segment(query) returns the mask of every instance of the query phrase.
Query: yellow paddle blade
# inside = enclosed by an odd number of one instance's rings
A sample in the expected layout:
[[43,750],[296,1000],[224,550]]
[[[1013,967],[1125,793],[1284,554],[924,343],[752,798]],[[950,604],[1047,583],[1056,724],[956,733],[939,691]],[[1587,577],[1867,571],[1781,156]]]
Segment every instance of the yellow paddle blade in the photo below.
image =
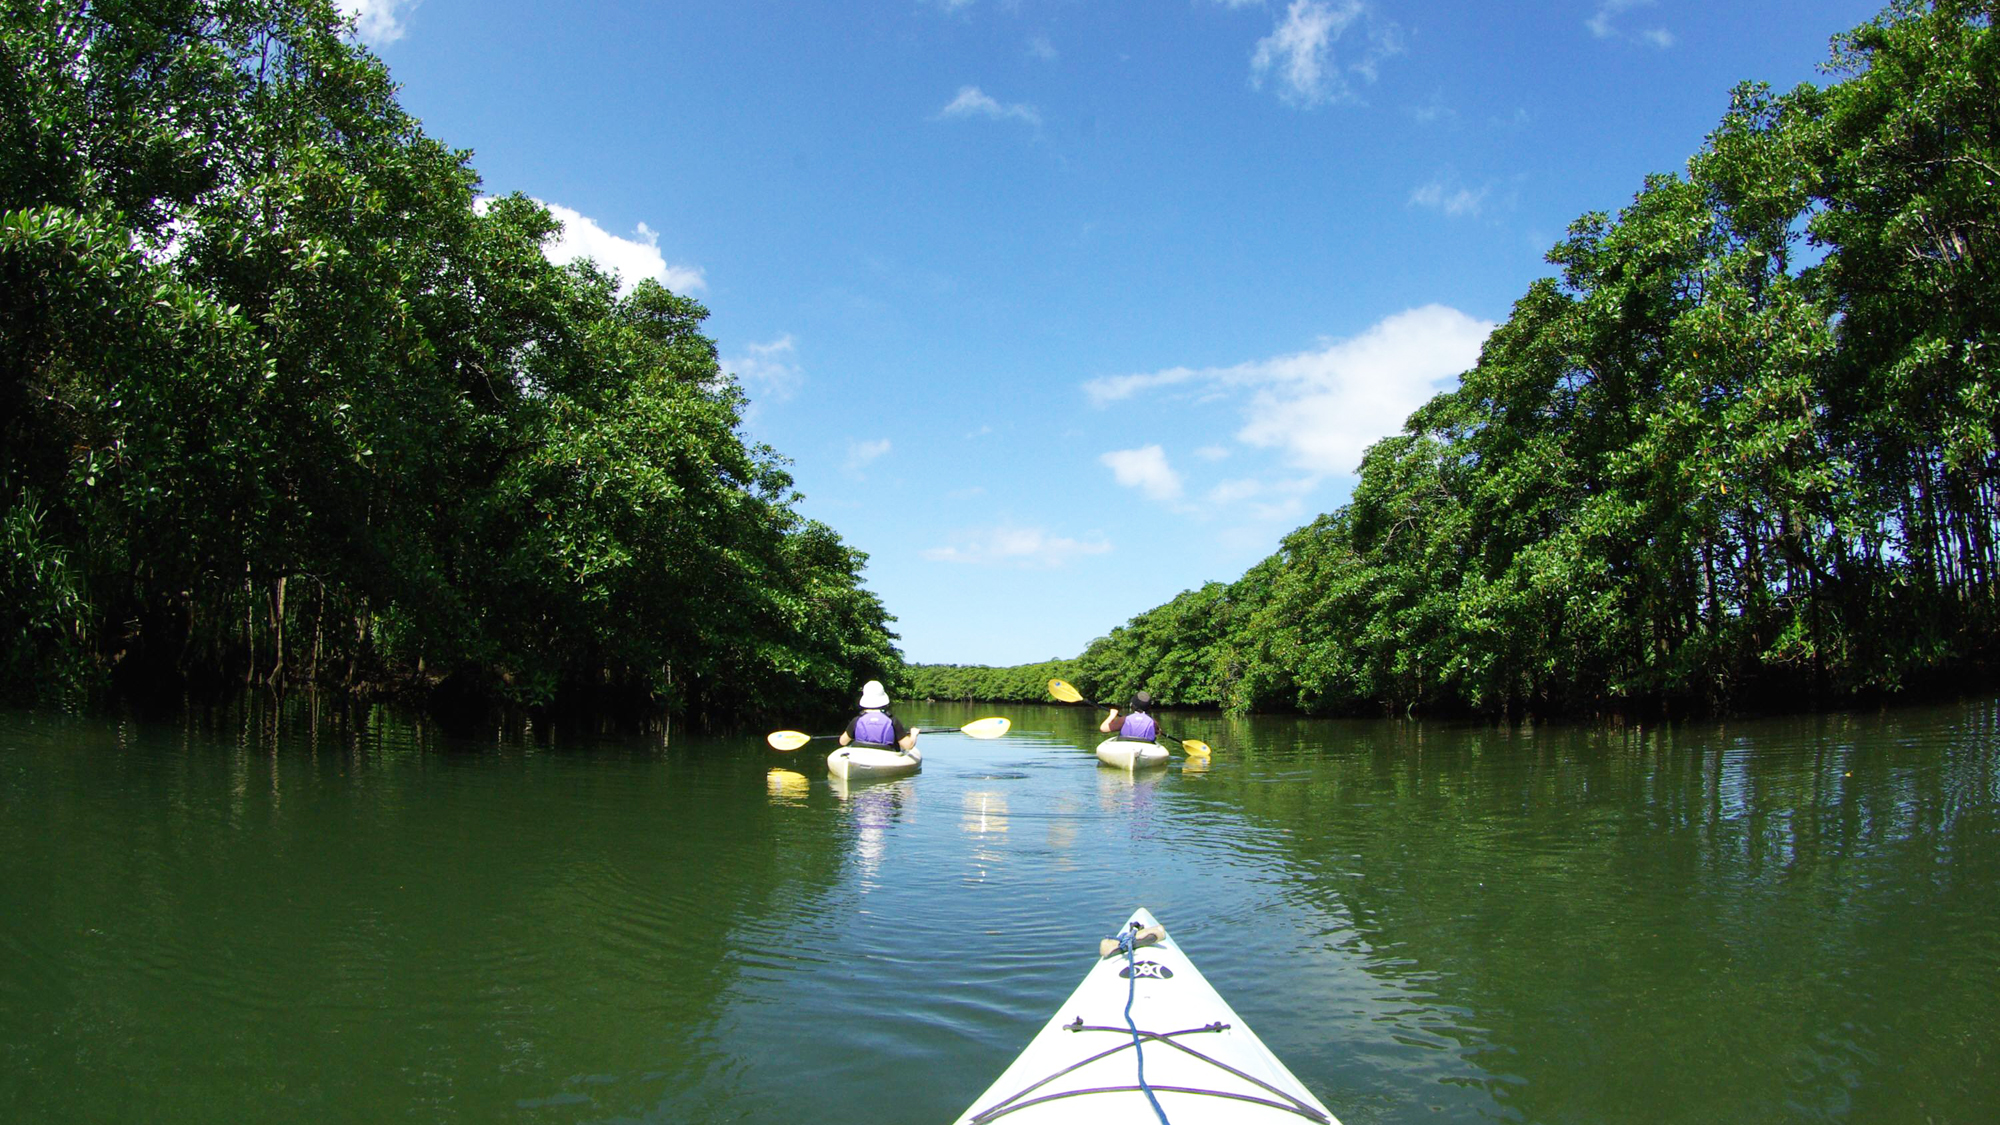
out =
[[960,728],[961,732],[975,739],[991,739],[1000,737],[1008,732],[1011,727],[1011,720],[1003,717],[989,717],[972,722]]
[[768,735],[766,741],[773,748],[780,751],[789,751],[797,749],[811,741],[811,736],[797,731],[777,731]]
[[1202,758],[1208,758],[1211,754],[1211,749],[1204,741],[1188,739],[1181,742],[1182,747],[1189,755]]
[[1048,683],[1048,691],[1057,700],[1068,703],[1076,703],[1083,702],[1084,698],[1080,692],[1071,685],[1060,679],[1051,679]]

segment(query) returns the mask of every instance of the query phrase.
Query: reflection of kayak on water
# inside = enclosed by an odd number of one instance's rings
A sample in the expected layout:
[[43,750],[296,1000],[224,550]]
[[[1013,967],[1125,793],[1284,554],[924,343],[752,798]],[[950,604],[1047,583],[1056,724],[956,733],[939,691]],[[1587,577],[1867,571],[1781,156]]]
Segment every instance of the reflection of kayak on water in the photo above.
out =
[[1177,1125],[1254,1125],[1265,1122],[1315,1122],[1338,1125],[1334,1117],[1239,1018],[1145,909],[1134,913],[1118,941],[1109,941],[1079,987],[993,1085],[958,1120],[957,1125],[1004,1121],[1014,1125],[1055,1125],[1169,1121]]
[[833,776],[853,781],[915,773],[921,769],[922,753],[918,748],[906,752],[898,750],[848,745],[829,754],[827,761],[829,771]]
[[1116,737],[1102,742],[1096,747],[1096,755],[1102,763],[1122,769],[1133,770],[1163,766],[1167,764],[1170,755],[1167,747],[1156,742],[1128,741]]

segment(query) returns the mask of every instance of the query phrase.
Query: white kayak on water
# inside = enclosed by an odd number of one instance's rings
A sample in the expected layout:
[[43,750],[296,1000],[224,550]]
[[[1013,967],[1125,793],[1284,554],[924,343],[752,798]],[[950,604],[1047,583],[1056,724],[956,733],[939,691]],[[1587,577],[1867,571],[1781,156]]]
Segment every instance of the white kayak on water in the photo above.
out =
[[1337,1120],[1241,1020],[1143,907],[1120,933],[1138,938],[1123,947],[1110,942],[1081,984],[1000,1078],[958,1119],[957,1125],[1004,1121],[1012,1125],[1118,1125],[1165,1121],[1175,1125],[1243,1125],[1306,1121],[1337,1125]]
[[829,772],[835,777],[856,781],[873,778],[896,776],[918,772],[921,768],[922,758],[921,749],[906,751],[858,746],[841,747],[829,755],[827,761]]
[[1155,742],[1129,741],[1114,737],[1100,743],[1096,749],[1096,755],[1102,763],[1122,769],[1134,770],[1166,765],[1170,756],[1167,746]]

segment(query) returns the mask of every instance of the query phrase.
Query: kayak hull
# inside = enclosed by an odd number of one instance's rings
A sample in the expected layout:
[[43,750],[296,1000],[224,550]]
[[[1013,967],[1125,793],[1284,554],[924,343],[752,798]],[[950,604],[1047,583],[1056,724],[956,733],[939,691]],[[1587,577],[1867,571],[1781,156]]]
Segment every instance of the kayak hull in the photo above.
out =
[[[1251,1125],[1310,1122],[1339,1125],[1330,1111],[1280,1062],[1213,988],[1169,937],[1134,948],[1130,959],[1120,950],[1098,960],[1072,995],[999,1078],[958,1120],[956,1125],[1098,1125],[1159,1120],[1137,1078],[1142,1064],[1146,1084],[1173,1125]],[[1147,910],[1138,910],[1124,932],[1159,926]],[[1141,1032],[1137,1055],[1124,1013],[1129,998],[1132,1024]]]
[[1167,764],[1170,755],[1167,747],[1158,743],[1131,741],[1114,738],[1100,743],[1096,749],[1096,755],[1102,763],[1121,769],[1136,770],[1159,767]]
[[922,762],[921,750],[913,749],[906,753],[899,750],[887,750],[870,747],[849,746],[840,748],[829,755],[827,762],[829,771],[833,776],[852,781],[912,774],[920,771]]

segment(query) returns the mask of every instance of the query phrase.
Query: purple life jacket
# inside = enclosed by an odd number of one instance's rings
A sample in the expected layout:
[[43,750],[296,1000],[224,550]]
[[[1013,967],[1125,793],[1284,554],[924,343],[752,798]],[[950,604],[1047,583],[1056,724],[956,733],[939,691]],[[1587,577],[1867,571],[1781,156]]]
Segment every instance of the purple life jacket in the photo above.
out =
[[881,710],[865,710],[856,720],[852,729],[853,741],[858,744],[888,749],[896,747],[897,740],[894,721]]
[[1120,738],[1126,741],[1156,742],[1158,734],[1158,726],[1154,718],[1143,712],[1129,712],[1124,718],[1120,730]]

